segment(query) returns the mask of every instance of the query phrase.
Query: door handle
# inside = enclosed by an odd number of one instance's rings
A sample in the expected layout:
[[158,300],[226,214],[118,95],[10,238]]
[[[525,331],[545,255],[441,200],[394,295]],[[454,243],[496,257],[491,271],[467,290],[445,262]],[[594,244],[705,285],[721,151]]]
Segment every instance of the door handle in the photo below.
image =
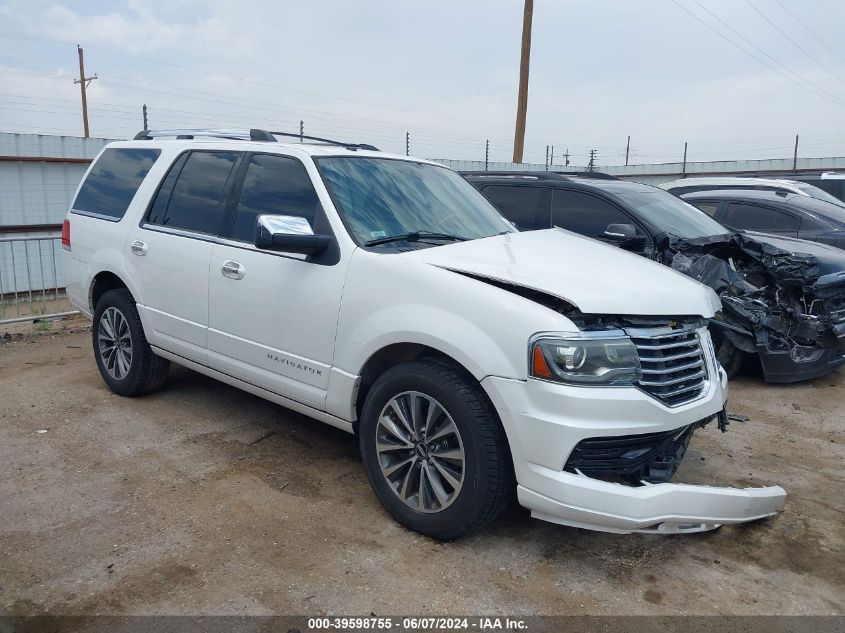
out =
[[223,276],[233,279],[238,280],[243,278],[245,274],[245,267],[241,264],[232,260],[227,260],[222,263],[221,270]]
[[133,254],[139,256],[143,256],[147,254],[148,247],[146,243],[140,240],[136,240],[131,243],[130,249]]

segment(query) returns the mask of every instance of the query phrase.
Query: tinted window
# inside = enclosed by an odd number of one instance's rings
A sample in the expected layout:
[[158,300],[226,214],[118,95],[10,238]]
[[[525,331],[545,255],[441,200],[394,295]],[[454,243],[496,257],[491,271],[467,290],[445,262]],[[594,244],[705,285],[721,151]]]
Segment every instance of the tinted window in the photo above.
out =
[[801,218],[797,217],[785,212],[778,212],[776,220],[775,228],[783,230],[787,230],[796,231],[801,226],[802,222]]
[[737,229],[776,229],[778,212],[755,204],[743,204],[739,202],[731,202],[725,215],[725,224],[733,227]]
[[483,193],[501,213],[517,226],[521,230],[529,230],[549,228],[549,219],[548,212],[544,213],[543,198],[544,189],[539,187],[513,186],[492,186],[484,189]]
[[721,204],[720,202],[703,201],[693,200],[688,200],[691,204],[708,215],[714,217]]
[[609,224],[633,224],[632,220],[623,212],[608,202],[595,196],[576,191],[564,190],[554,190],[552,202],[552,226],[563,228],[590,237],[602,237]]
[[281,156],[263,155],[255,155],[250,159],[236,211],[233,238],[237,240],[253,242],[255,233],[256,217],[263,214],[296,216],[306,218],[314,229],[315,212],[320,203],[304,166],[297,160]]
[[660,231],[683,238],[688,239],[724,234],[728,231],[718,222],[685,201],[659,189],[642,187],[631,189],[626,187],[613,190],[614,195],[621,200],[631,212]]
[[[238,152],[212,152],[198,151],[190,153],[179,172],[180,160],[173,166],[158,194],[151,210],[149,221],[154,224],[215,235],[219,230],[224,208],[223,196],[226,183],[238,156]],[[166,185],[176,179],[171,189]]]
[[72,209],[119,219],[123,217],[137,190],[150,169],[160,154],[160,150],[151,149],[121,148],[119,149],[106,149],[96,162],[82,186],[73,204]]

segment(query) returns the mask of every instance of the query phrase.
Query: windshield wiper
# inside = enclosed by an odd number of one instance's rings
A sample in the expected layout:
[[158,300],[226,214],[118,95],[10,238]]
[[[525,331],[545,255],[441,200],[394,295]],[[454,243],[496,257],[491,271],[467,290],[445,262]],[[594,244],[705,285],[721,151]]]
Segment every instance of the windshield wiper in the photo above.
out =
[[414,231],[405,234],[392,236],[370,240],[365,242],[365,246],[375,246],[400,241],[415,242],[424,239],[436,239],[452,241],[467,241],[467,238],[450,234],[422,231]]

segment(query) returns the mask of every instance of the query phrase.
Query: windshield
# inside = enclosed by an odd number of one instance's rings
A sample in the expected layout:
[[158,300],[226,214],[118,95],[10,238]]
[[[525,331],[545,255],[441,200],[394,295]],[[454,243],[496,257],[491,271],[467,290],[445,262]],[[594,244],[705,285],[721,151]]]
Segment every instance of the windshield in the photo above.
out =
[[818,187],[808,184],[806,185],[797,185],[797,188],[809,196],[819,200],[834,204],[841,207],[845,207],[845,202],[842,201]]
[[[476,239],[515,231],[512,225],[478,192],[457,173],[444,167],[396,159],[345,156],[341,157],[315,157],[327,188],[348,230],[359,244],[414,232],[442,234],[464,239]],[[413,244],[430,246],[451,243],[447,241],[428,241],[424,238],[413,240]]]
[[700,210],[666,191],[656,189],[652,191],[613,192],[616,196],[633,208],[644,220],[659,230],[686,239],[691,239],[723,234],[731,231]]

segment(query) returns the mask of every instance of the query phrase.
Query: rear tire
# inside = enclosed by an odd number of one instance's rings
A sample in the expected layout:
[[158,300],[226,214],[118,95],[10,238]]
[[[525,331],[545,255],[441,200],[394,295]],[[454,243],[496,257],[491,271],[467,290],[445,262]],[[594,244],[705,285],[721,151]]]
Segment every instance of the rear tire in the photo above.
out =
[[95,358],[102,377],[112,391],[123,396],[135,396],[145,394],[159,388],[166,380],[170,365],[169,361],[154,354],[146,339],[134,299],[129,291],[124,288],[107,291],[100,299],[95,309],[92,331],[92,341]]
[[436,359],[426,359],[394,367],[377,379],[366,398],[359,426],[359,441],[365,469],[377,497],[391,516],[407,528],[443,541],[456,539],[480,528],[496,518],[512,499],[515,486],[512,462],[506,437],[495,410],[480,385],[458,368]]

